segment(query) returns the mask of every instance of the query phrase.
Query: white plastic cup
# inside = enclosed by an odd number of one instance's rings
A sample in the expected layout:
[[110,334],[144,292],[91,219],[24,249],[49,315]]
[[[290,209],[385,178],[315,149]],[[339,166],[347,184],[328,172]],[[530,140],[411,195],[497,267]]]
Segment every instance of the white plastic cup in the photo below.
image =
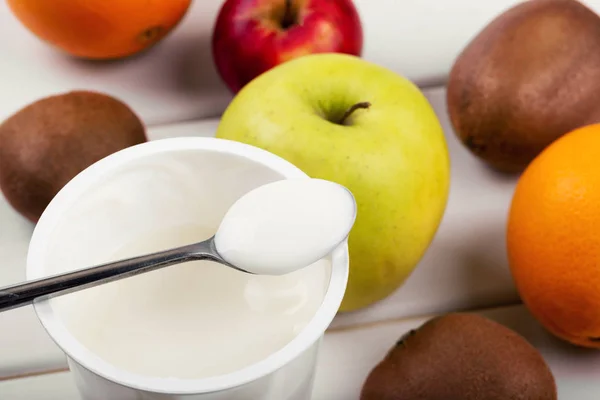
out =
[[[346,288],[349,264],[347,244],[343,243],[330,255],[331,263],[330,279],[321,306],[305,328],[283,348],[257,363],[229,374],[204,379],[184,380],[156,378],[138,375],[119,369],[105,362],[88,350],[72,336],[57,313],[55,299],[35,301],[34,307],[39,319],[50,336],[66,354],[69,367],[83,399],[88,400],[195,399],[212,400],[308,400],[311,395],[317,354],[320,340],[337,312]],[[75,211],[84,195],[95,188],[106,178],[120,176],[133,164],[159,160],[163,157],[175,159],[197,178],[194,183],[200,190],[192,193],[204,193],[198,201],[219,208],[206,207],[206,218],[215,221],[235,200],[251,189],[274,180],[307,177],[302,171],[283,159],[269,152],[241,143],[219,139],[196,137],[158,140],[131,147],[104,158],[79,174],[58,193],[40,218],[34,231],[29,250],[26,271],[27,279],[36,279],[62,271],[52,262],[52,252],[68,250],[69,246],[92,246],[108,239],[90,233],[78,236],[76,242],[67,244],[60,242],[60,227],[78,225],[78,215]],[[119,223],[129,228],[115,231],[111,241],[134,237],[152,223],[152,218],[142,218],[135,213],[136,204],[130,204],[133,217],[121,212]],[[176,210],[171,210],[170,219],[185,218]]]

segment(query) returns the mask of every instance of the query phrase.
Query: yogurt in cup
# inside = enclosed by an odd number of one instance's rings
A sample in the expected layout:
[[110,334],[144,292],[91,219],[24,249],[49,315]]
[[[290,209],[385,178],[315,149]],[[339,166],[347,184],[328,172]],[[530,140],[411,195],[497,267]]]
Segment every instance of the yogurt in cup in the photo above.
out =
[[[345,242],[329,256],[293,275],[280,277],[253,277],[216,265],[183,264],[49,300],[36,301],[34,307],[41,322],[51,337],[66,354],[71,370],[83,399],[249,399],[298,400],[310,398],[319,340],[336,313],[343,297],[348,277],[348,251]],[[301,170],[273,154],[245,144],[213,138],[174,138],[146,143],[120,151],[94,164],[76,177],[55,197],[38,222],[31,241],[26,268],[27,279],[32,279],[125,257],[201,240],[214,233],[224,213],[242,195],[256,187],[275,180],[307,177]]]

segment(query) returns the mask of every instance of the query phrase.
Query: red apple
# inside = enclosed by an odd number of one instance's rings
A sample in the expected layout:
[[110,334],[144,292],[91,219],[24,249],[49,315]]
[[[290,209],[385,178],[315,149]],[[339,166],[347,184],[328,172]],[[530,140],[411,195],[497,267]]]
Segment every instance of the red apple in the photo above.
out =
[[281,63],[304,55],[316,53],[344,53],[360,56],[362,51],[363,35],[360,18],[352,0],[226,0],[221,8],[213,31],[212,44],[213,58],[220,76],[233,93],[237,93],[240,89],[257,76]]

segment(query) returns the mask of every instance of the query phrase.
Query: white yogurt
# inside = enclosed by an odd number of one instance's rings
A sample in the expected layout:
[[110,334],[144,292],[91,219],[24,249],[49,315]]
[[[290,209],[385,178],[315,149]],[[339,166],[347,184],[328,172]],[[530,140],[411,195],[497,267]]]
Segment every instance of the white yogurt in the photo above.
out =
[[[195,379],[230,373],[262,360],[286,345],[306,326],[320,306],[329,276],[329,260],[324,259],[286,276],[262,276],[243,273],[211,261],[198,261],[173,266],[78,292],[52,300],[60,302],[59,310],[70,332],[85,346],[95,354],[116,367],[142,375],[166,378]],[[112,257],[117,259],[158,250],[208,238],[214,234],[214,230],[196,224],[152,232],[125,245]]]
[[345,187],[329,181],[317,179],[293,179],[277,181],[252,190],[237,201],[224,216],[215,238],[216,249],[227,262],[248,272],[266,275],[278,275],[287,274],[311,264],[322,258],[329,253],[347,237],[355,221],[356,207],[352,194]]
[[[51,305],[75,339],[100,359],[125,371],[151,377],[197,379],[230,373],[265,359],[286,345],[299,334],[321,306],[330,279],[331,265],[327,256],[306,267],[285,275],[275,276],[246,274],[211,261],[190,262],[135,276],[52,299]],[[48,273],[59,273],[83,267],[184,245],[207,239],[215,234],[228,207],[250,190],[279,176],[267,174],[253,164],[234,159],[206,155],[202,158],[192,152],[130,164],[114,176],[99,183],[76,202],[51,237],[51,251],[47,254]],[[317,208],[312,212],[322,212],[330,222],[338,203],[333,196],[342,192],[322,190],[329,199],[322,199],[332,210]],[[313,234],[322,236],[321,228],[335,236],[329,227],[320,226]]]

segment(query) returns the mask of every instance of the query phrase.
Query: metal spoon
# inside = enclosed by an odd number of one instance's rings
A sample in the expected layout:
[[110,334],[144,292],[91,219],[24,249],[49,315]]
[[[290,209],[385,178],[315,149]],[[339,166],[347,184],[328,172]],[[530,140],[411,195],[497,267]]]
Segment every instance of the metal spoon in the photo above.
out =
[[[248,269],[253,267],[241,268],[228,262],[217,250],[216,240],[223,225],[222,224],[216,235],[202,242],[99,265],[0,288],[0,312],[30,304],[37,299],[47,299],[77,291],[176,264],[193,261],[206,260],[214,261],[242,272],[256,274]],[[305,267],[324,257],[346,239],[354,223],[356,214],[356,204],[351,192],[342,186],[329,182],[328,185],[333,185],[339,190],[343,190],[345,200],[351,204],[353,212],[348,217],[348,225],[338,228],[338,236],[333,237],[326,247],[325,254],[312,254],[313,260],[304,264],[294,265],[294,269]],[[296,184],[290,181],[279,181],[259,187],[253,191],[274,189],[277,185],[277,190],[290,190],[289,184]],[[227,220],[232,210],[251,195],[252,191],[236,201],[225,216],[223,221]],[[278,218],[285,218],[286,213],[298,211],[288,204],[288,208],[280,208]],[[313,179],[309,181],[303,179],[299,182],[306,184],[322,185],[322,180]],[[285,232],[294,231],[294,226],[290,226]],[[273,243],[263,243],[268,247],[273,248]],[[301,202],[302,207],[308,207],[305,202]],[[225,224],[231,232],[232,225]],[[268,252],[266,248],[261,251]]]
[[31,304],[36,299],[47,299],[81,290],[120,279],[151,271],[168,266],[191,261],[206,260],[214,261],[243,272],[250,273],[225,261],[218,253],[215,247],[214,236],[202,242],[126,259],[77,270],[0,288],[0,312]]

